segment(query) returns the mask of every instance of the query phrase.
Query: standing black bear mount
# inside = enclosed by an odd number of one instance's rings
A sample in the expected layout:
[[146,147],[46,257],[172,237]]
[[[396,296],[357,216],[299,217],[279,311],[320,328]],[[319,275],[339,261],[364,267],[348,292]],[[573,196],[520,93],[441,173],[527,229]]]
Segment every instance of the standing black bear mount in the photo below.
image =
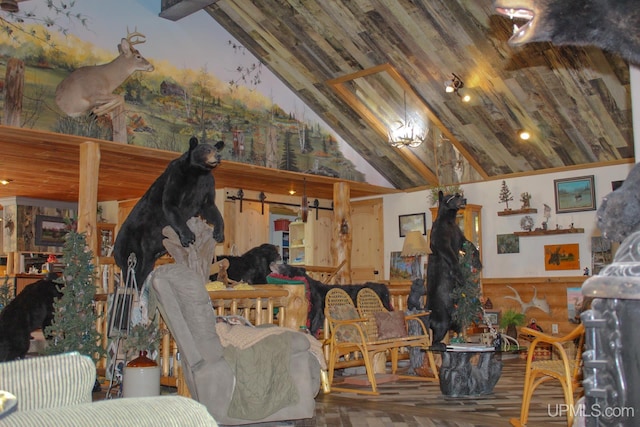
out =
[[225,144],[220,140],[215,146],[205,143],[199,144],[197,138],[192,137],[189,142],[189,150],[171,162],[136,204],[120,229],[114,245],[114,259],[123,272],[127,271],[128,258],[132,252],[136,256],[135,273],[136,282],[141,285],[153,269],[155,261],[167,252],[162,244],[163,236],[162,231],[165,226],[170,226],[176,231],[183,247],[187,247],[195,241],[195,234],[187,227],[187,220],[195,216],[200,216],[213,227],[213,238],[218,242],[224,241],[224,225],[222,216],[215,203],[215,183],[212,170],[219,165],[221,157],[219,152]]
[[[467,240],[456,222],[457,211],[466,206],[466,200],[459,194],[449,194],[445,195],[440,191],[438,197],[438,212],[430,233],[430,248],[432,252],[428,257],[427,272],[427,300],[426,309],[431,311],[430,320],[430,327],[433,332],[433,342],[435,347],[445,347],[441,342],[449,330],[453,329],[459,332],[460,325],[453,325],[452,318],[454,307],[454,302],[451,294],[455,287],[462,286],[465,275],[461,272],[460,253]],[[482,267],[478,256],[472,256],[473,267],[480,271]],[[469,247],[476,248],[472,243]]]

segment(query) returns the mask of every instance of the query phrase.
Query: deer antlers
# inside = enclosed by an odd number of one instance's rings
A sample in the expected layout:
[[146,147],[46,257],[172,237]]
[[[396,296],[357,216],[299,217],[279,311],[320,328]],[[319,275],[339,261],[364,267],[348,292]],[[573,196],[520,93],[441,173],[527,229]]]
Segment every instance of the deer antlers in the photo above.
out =
[[[137,31],[137,26],[135,29],[134,27],[134,32],[130,32],[128,26],[127,28],[127,36],[126,38],[128,42],[132,45],[144,43],[146,42],[146,36],[143,34]],[[138,37],[135,40],[134,37]]]
[[521,298],[517,290],[512,287],[513,286],[505,285],[509,288],[515,293],[515,296],[504,296],[503,299],[511,299],[517,301],[521,306],[521,312],[524,313],[530,308],[537,308],[547,314],[550,314],[550,308],[548,303],[546,297],[540,298],[537,297],[537,290],[535,286],[533,287],[534,291],[534,294],[530,302],[524,302]]

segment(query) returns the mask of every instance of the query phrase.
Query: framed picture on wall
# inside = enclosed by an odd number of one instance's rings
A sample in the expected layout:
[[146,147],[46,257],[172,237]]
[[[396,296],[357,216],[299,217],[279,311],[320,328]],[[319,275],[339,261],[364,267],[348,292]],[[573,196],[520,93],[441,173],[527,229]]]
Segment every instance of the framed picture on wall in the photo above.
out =
[[399,215],[399,236],[404,238],[409,231],[420,231],[424,235],[426,235],[426,215],[423,211],[423,213],[419,213],[404,215]]
[[38,246],[63,246],[67,232],[67,226],[65,223],[64,218],[55,216],[36,215],[35,226],[35,244]]
[[580,270],[579,244],[575,243],[576,244],[568,244],[546,245],[544,247],[545,270]]
[[500,254],[519,253],[519,236],[512,234],[497,234],[497,253]]
[[411,278],[411,267],[414,261],[415,256],[402,256],[400,251],[391,252],[390,263],[390,280],[406,280]]
[[556,208],[556,213],[563,213],[594,210],[596,209],[594,182],[594,175],[571,178],[554,180],[554,189]]

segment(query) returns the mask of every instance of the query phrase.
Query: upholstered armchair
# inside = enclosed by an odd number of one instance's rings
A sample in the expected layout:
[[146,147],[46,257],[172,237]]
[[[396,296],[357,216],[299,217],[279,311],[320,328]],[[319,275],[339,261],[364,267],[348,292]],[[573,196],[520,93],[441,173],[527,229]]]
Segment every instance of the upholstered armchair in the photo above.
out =
[[315,410],[315,397],[319,391],[321,367],[317,357],[311,352],[309,336],[301,332],[273,326],[266,328],[259,327],[253,328],[258,335],[271,328],[273,332],[248,347],[223,346],[220,335],[216,331],[216,317],[205,285],[215,246],[210,227],[200,220],[192,218],[187,224],[196,235],[196,242],[188,248],[182,248],[173,230],[165,228],[165,246],[175,259],[177,263],[160,266],[153,273],[152,288],[161,314],[177,344],[181,359],[182,372],[192,398],[204,404],[219,423],[229,425],[312,418]]
[[142,427],[155,427],[163,425],[180,425],[217,427],[217,423],[202,404],[182,396],[164,396],[110,399],[92,402],[92,391],[96,377],[96,368],[92,359],[75,352],[60,355],[36,357],[0,363],[0,390],[15,396],[15,402],[4,401],[8,414],[0,412],[0,425],[4,427],[73,426],[91,426],[100,427],[134,425]]

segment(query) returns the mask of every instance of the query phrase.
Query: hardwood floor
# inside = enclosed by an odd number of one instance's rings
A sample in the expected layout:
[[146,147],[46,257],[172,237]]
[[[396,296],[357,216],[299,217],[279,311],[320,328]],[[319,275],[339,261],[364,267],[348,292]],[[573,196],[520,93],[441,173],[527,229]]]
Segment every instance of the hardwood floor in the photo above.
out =
[[[316,414],[314,419],[307,423],[295,423],[301,426],[361,427],[406,426],[487,427],[508,426],[510,417],[519,418],[523,387],[525,361],[517,358],[504,361],[503,372],[495,388],[493,394],[479,398],[449,398],[442,396],[438,383],[426,382],[404,381],[380,384],[380,396],[359,395],[354,393],[340,393],[320,394],[317,399]],[[530,412],[528,427],[545,426],[566,426],[566,418],[562,416],[554,416],[561,408],[555,406],[564,402],[560,384],[551,382],[540,386],[534,395]]]
[[[421,381],[401,381],[379,384],[380,395],[374,396],[337,392],[326,394],[320,393],[316,399],[316,413],[313,419],[291,422],[254,424],[261,427],[279,427],[284,426],[307,427],[323,426],[336,427],[492,427],[509,426],[509,418],[519,418],[523,387],[525,361],[518,358],[513,358],[504,361],[502,374],[494,389],[493,394],[476,398],[450,398],[442,396],[438,383]],[[530,412],[528,427],[542,426],[547,427],[566,426],[566,417],[555,414],[561,409],[557,405],[564,402],[561,388],[558,383],[552,382],[540,386],[534,395]],[[95,400],[104,399],[104,391],[93,395]],[[175,389],[165,389],[163,393],[175,393]]]

